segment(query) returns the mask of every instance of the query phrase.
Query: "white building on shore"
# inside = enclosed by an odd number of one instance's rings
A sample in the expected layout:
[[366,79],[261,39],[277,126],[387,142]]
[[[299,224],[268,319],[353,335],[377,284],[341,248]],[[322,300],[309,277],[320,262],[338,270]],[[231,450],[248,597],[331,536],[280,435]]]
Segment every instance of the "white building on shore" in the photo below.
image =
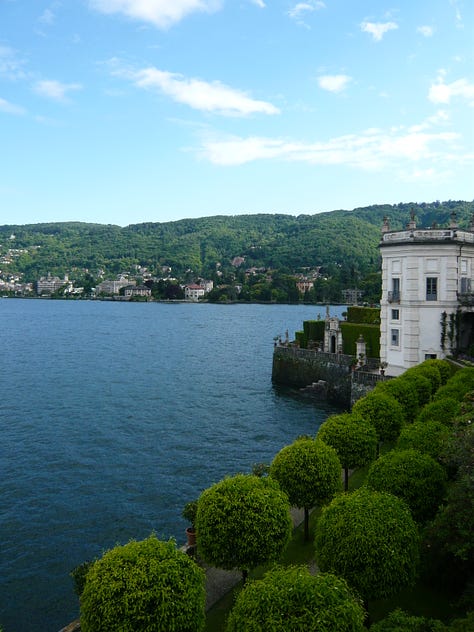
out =
[[467,348],[474,344],[474,215],[467,230],[460,229],[453,214],[448,228],[417,228],[413,213],[405,230],[391,232],[388,220],[384,221],[380,250],[382,261],[381,337],[380,351],[381,361],[387,363],[386,374],[395,376],[429,358],[444,358],[460,348]]

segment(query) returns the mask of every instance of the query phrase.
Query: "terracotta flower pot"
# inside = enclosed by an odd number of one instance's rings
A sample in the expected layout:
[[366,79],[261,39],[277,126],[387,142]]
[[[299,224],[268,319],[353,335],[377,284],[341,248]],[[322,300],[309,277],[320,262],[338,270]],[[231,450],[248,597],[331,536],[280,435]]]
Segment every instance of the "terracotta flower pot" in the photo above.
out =
[[187,545],[191,547],[192,546],[196,546],[196,531],[194,527],[188,527],[186,530],[187,541]]

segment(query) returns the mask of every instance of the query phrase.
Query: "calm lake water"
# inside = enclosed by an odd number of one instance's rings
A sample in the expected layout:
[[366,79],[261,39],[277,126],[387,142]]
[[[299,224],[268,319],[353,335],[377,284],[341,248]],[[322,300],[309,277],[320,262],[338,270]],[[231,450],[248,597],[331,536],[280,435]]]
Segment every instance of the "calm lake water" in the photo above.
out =
[[[0,305],[2,378],[0,404],[0,623],[6,632],[55,632],[78,616],[78,603],[69,574],[75,566],[117,544],[146,537],[153,531],[160,537],[184,542],[185,523],[180,514],[185,503],[228,474],[250,471],[255,462],[270,462],[277,451],[302,434],[313,434],[333,409],[271,386],[273,338],[288,329],[291,337],[302,327],[302,321],[325,315],[325,308],[313,306],[215,305],[2,299]],[[344,307],[331,308],[331,314],[340,315]]]

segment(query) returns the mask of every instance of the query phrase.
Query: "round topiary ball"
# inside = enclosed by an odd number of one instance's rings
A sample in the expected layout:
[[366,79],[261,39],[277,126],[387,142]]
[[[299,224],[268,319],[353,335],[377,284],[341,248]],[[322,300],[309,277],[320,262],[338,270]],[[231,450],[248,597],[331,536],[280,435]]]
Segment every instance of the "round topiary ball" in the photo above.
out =
[[162,542],[153,535],[141,542],[132,541],[123,546],[117,546],[106,553],[92,565],[86,577],[85,586],[81,596],[81,632],[110,632],[115,629],[124,632],[136,632],[141,629],[150,632],[168,632],[175,630],[190,632],[202,632],[205,622],[205,604],[204,571],[186,554],[177,549],[174,541]]

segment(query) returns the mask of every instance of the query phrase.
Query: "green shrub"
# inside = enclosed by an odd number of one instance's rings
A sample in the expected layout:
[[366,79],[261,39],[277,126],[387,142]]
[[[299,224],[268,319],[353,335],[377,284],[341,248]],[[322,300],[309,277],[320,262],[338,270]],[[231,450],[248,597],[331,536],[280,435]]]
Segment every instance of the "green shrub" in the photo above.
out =
[[318,439],[302,438],[281,449],[274,458],[270,467],[270,475],[286,493],[292,506],[310,508],[328,502],[341,487],[341,464],[335,450]]
[[380,327],[377,325],[371,325],[345,322],[341,322],[340,325],[343,341],[343,352],[348,355],[356,355],[356,342],[362,334],[366,344],[367,357],[380,358]]
[[309,509],[329,502],[337,492],[341,490],[341,464],[335,449],[318,439],[302,438],[281,449],[274,458],[270,467],[270,477],[277,481],[287,495],[292,506],[304,508],[305,512],[305,540],[309,537],[308,525]]
[[474,575],[474,523],[472,518],[474,514],[474,472],[462,472],[448,489],[445,501],[441,506],[433,520],[426,528],[424,545],[426,575],[430,582],[436,583],[444,589],[450,591],[454,590],[461,591],[471,582]]
[[419,408],[421,408],[427,404],[431,400],[432,394],[432,385],[431,381],[414,367],[415,368],[409,369],[398,378],[400,380],[407,380],[414,386],[417,394]]
[[377,446],[377,434],[374,426],[369,422],[348,413],[332,415],[323,423],[319,429],[317,437],[327,444],[334,448],[345,471],[345,486],[346,492],[348,487],[348,470],[366,465],[375,458]]
[[404,410],[400,403],[396,401],[393,397],[384,393],[372,391],[367,395],[356,402],[352,409],[353,414],[372,424],[377,432],[378,441],[388,441],[396,439],[401,429],[404,419]]
[[450,430],[444,424],[439,421],[417,421],[412,424],[403,428],[397,442],[397,448],[401,450],[413,449],[430,456],[437,461],[441,459],[447,441],[450,435]]
[[376,392],[385,393],[391,396],[403,406],[405,421],[411,423],[415,418],[418,412],[418,399],[415,386],[408,380],[403,380],[399,378],[395,378],[384,382],[379,382],[374,390]]
[[140,542],[132,541],[123,546],[118,546],[109,551],[90,568],[81,598],[81,631],[86,632],[109,632],[114,629],[123,632],[136,632],[141,629],[150,632],[169,632],[173,630],[185,632],[198,632],[204,629],[205,621],[204,609],[205,605],[204,572],[191,558],[177,549],[173,541],[161,542],[153,535]]
[[299,347],[305,349],[307,348],[307,345],[308,341],[304,331],[296,331],[295,334],[295,339],[298,344],[299,342]]
[[456,417],[454,421],[455,425],[460,427],[465,426],[471,426],[474,416],[474,389],[467,392],[464,396],[461,403],[461,408],[460,412]]
[[450,397],[459,400],[463,399],[464,395],[474,389],[474,368],[470,367],[466,367],[456,372],[448,381],[447,383],[438,390],[435,396],[435,401],[443,398]]
[[415,520],[420,523],[424,523],[435,514],[445,494],[447,476],[443,467],[427,454],[423,454],[415,450],[393,450],[382,456],[370,466],[366,482],[367,486],[371,489],[392,494],[404,500],[409,507]]
[[474,629],[474,611],[467,613],[465,617],[455,619],[451,622],[447,628],[446,632],[472,632]]
[[442,380],[439,365],[436,364],[434,360],[426,360],[416,367],[415,367],[419,372],[430,380],[432,387],[432,394],[434,394],[442,384]]
[[419,561],[419,540],[418,531],[408,508],[402,500],[390,494],[370,490],[363,487],[354,492],[338,495],[322,512],[316,526],[315,545],[316,561],[321,571],[333,573],[342,578],[367,601],[395,594],[405,587],[413,585],[417,577]]
[[70,576],[72,577],[74,584],[74,591],[79,598],[84,590],[86,580],[87,574],[94,562],[95,561],[86,561],[76,567],[71,571]]
[[435,400],[425,405],[417,417],[415,421],[420,422],[435,421],[440,422],[446,425],[451,425],[456,416],[460,413],[461,407],[460,401],[452,397],[442,397],[438,398],[438,393],[445,387],[441,387],[441,389],[437,392]]
[[240,569],[245,576],[247,571],[267,562],[278,560],[291,537],[293,527],[287,495],[281,490],[277,482],[269,477],[239,474],[235,476],[226,478],[203,491],[198,500],[196,528],[198,533],[198,552],[205,561],[219,568],[228,569]]
[[198,503],[197,500],[193,500],[186,503],[182,511],[182,515],[185,520],[190,523],[192,527],[195,527]]
[[310,320],[308,321],[304,321],[303,324],[304,335],[305,335],[307,341],[324,341],[325,324],[325,320]]
[[371,325],[380,325],[380,308],[373,308],[357,306],[348,306],[347,311],[347,321],[351,323],[359,323]]
[[374,624],[370,628],[370,632],[446,632],[446,628],[441,621],[408,614],[400,609],[396,609],[389,614],[386,618]]
[[299,632],[315,630],[319,632],[364,632],[364,611],[360,603],[350,591],[345,581],[331,574],[320,573],[312,576],[307,567],[289,567],[284,569],[280,568],[267,572],[263,579],[248,583],[238,596],[227,623],[227,632]]
[[440,372],[441,380],[441,385],[443,385],[452,377],[456,370],[453,364],[447,360],[443,359],[433,359],[425,361],[430,365],[436,366]]

